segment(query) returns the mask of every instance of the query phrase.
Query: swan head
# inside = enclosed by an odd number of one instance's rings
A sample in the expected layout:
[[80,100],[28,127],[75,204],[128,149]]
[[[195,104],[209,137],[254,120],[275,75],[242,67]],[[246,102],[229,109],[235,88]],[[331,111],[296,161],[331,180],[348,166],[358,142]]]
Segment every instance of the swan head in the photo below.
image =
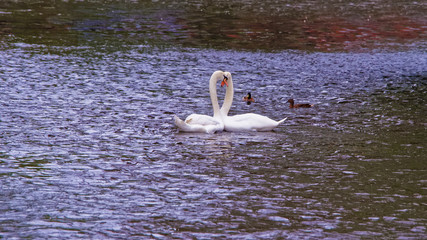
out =
[[223,81],[221,83],[221,87],[225,85],[228,87],[229,87],[228,83],[230,82],[228,81],[232,81],[231,78],[231,73],[229,72],[223,72]]
[[228,82],[227,84],[228,78],[225,73],[223,76],[223,79],[221,83],[221,87],[225,86],[223,85],[225,84],[228,88]]

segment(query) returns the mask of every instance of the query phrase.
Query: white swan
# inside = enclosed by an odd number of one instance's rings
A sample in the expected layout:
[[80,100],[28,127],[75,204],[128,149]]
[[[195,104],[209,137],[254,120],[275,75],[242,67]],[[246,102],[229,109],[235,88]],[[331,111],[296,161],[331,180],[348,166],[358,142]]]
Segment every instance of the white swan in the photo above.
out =
[[219,131],[223,131],[224,127],[219,107],[217,94],[216,83],[222,79],[221,87],[222,86],[227,83],[227,79],[229,74],[221,71],[215,71],[212,75],[209,82],[209,88],[210,96],[214,113],[213,117],[206,115],[196,114],[192,114],[187,117],[185,121],[181,120],[178,116],[174,116],[175,125],[179,128],[180,131],[187,132],[192,132],[213,133]]
[[[252,113],[241,114],[233,116],[228,116],[228,113],[232,105],[234,91],[231,73],[227,72],[217,71],[212,74],[209,84],[209,90],[214,113],[214,117],[198,114],[191,114],[184,121],[175,115],[174,118],[176,126],[183,132],[198,132],[213,133],[217,131],[270,131],[286,120],[287,118],[277,121],[261,115]],[[216,84],[220,80],[222,80],[221,87],[225,84],[227,85],[226,94],[222,107],[219,109],[218,99],[217,95]]]
[[224,125],[224,130],[229,131],[271,131],[281,123],[285,121],[288,118],[285,118],[279,121],[276,121],[262,115],[251,113],[242,114],[231,116],[227,116],[232,104],[233,97],[234,93],[233,84],[231,74],[227,72],[225,76],[227,76],[227,85],[226,94],[223,105],[220,111]]

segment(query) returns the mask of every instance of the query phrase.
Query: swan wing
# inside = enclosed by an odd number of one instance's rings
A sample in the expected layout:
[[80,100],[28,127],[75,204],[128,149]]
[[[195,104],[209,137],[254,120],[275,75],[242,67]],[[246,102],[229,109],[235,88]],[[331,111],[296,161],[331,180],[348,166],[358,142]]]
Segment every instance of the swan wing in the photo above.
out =
[[213,117],[207,115],[197,114],[191,114],[185,119],[185,123],[192,125],[200,125],[205,126],[221,124],[221,122],[217,119]]

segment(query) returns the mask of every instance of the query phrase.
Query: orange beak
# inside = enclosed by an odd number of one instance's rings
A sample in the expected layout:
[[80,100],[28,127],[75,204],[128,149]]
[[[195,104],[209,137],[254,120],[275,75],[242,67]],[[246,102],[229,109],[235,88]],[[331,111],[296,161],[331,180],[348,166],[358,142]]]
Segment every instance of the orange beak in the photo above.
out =
[[225,86],[223,85],[225,84],[228,88],[228,83],[227,82],[228,78],[224,76],[224,78],[221,83],[221,87]]

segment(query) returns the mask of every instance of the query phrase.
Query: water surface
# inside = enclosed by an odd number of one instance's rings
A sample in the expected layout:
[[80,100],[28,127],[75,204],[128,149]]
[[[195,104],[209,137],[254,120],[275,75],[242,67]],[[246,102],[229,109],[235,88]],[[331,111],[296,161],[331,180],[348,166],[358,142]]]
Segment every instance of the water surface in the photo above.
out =
[[374,49],[397,49],[402,50],[426,48],[427,28],[427,21],[425,17],[427,6],[423,1],[402,1],[388,0],[352,1],[346,0],[342,1],[330,0],[319,2],[310,0],[262,1],[221,0],[214,3],[210,1],[110,1],[106,3],[98,0],[90,1],[28,1],[16,0],[0,2],[0,37],[9,41],[23,41],[27,43],[74,46],[89,45],[101,48],[122,47],[128,45],[137,45],[152,44],[166,46],[179,46],[203,48],[265,50],[270,51],[291,49],[323,51],[353,51],[364,52]]
[[[426,130],[427,58],[422,40],[415,38],[378,42],[384,47],[348,49],[342,43],[330,50],[300,45],[290,51],[285,41],[267,51],[254,51],[258,40],[268,47],[271,39],[257,40],[249,45],[229,43],[221,46],[224,40],[212,40],[209,47],[202,42],[157,33],[149,41],[130,31],[122,38],[101,29],[95,29],[83,18],[70,21],[68,29],[54,33],[30,27],[16,28],[23,19],[13,14],[36,17],[34,6],[20,5],[10,4],[0,10],[9,20],[0,22],[1,26],[10,26],[9,35],[2,39],[0,62],[0,236],[6,238],[104,238],[127,239],[254,239],[337,238],[341,239],[382,238],[422,239],[426,237]],[[277,120],[288,117],[287,121],[272,132],[199,134],[179,133],[172,121],[174,113],[183,118],[192,113],[212,114],[208,92],[208,80],[213,71],[219,69],[232,72],[236,95],[230,115],[251,112],[261,114]],[[102,25],[107,9],[115,9],[122,15],[132,15],[137,11],[177,13],[153,3],[105,4],[87,8],[90,3],[62,2],[53,9],[39,3],[45,15],[50,8],[57,17],[61,4],[75,6],[71,11],[82,11]],[[310,109],[289,110],[286,100],[292,97],[298,102],[309,102],[316,105]],[[303,6],[289,1],[289,7],[323,15],[321,10],[313,10],[314,5]],[[248,106],[239,100],[250,91],[257,101]],[[417,11],[414,5],[425,6],[413,2],[406,17],[416,19]],[[184,12],[194,5],[175,5],[171,5]],[[342,17],[350,20],[354,10],[350,7]],[[226,89],[220,87],[218,95],[223,96]],[[183,19],[196,20],[182,13]],[[285,14],[286,6],[277,15]],[[262,14],[262,9],[250,10]],[[238,3],[234,8],[245,9]],[[135,8],[145,4],[147,9]]]

